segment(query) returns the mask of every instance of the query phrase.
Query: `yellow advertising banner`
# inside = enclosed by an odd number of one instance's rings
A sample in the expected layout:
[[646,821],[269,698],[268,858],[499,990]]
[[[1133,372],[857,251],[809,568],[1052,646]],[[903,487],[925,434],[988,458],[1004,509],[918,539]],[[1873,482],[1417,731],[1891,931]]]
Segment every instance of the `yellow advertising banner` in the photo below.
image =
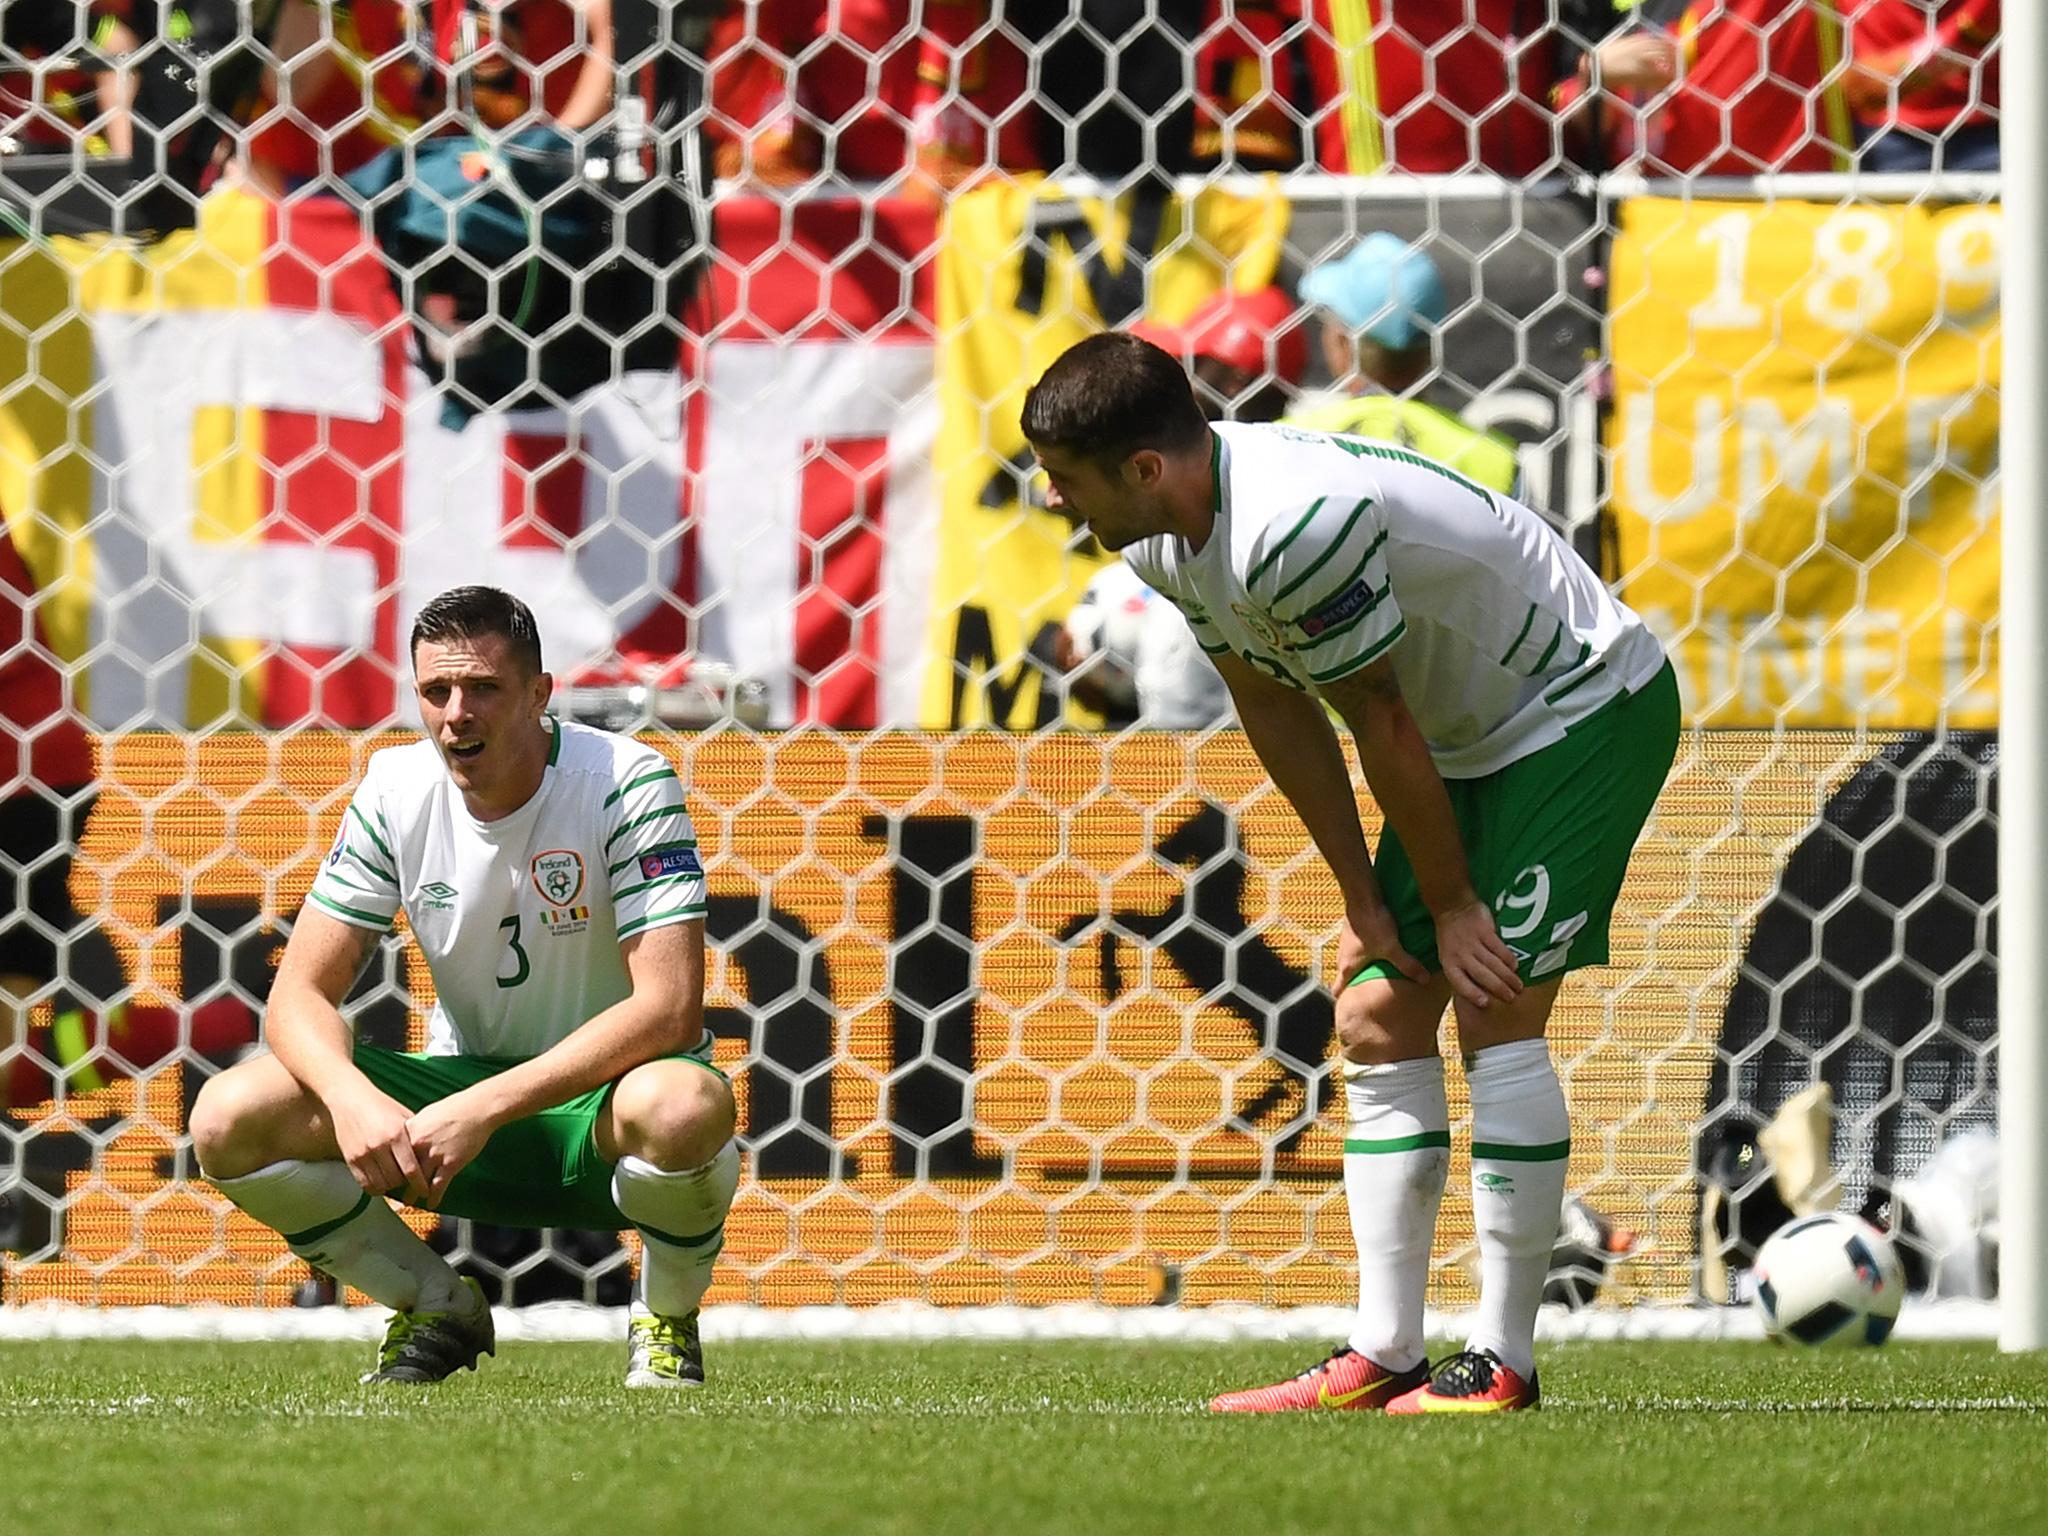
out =
[[1290,212],[1277,186],[1253,197],[1212,190],[1158,204],[1065,195],[1056,184],[1031,175],[969,193],[952,201],[942,229],[937,278],[941,422],[933,453],[941,516],[921,722],[933,728],[994,724],[1020,729],[1052,721],[1059,710],[1029,658],[1082,593],[1104,556],[1029,492],[1032,462],[1018,423],[1029,385],[1071,344],[1136,311],[1176,324],[1222,286],[1250,292],[1274,281]]
[[1694,720],[1704,725],[1993,726],[1997,719],[1999,292],[2001,213],[1994,207],[1728,203],[1639,198],[1625,204],[1613,255],[1610,308],[1614,398],[1608,433],[1622,594],[1670,643]]
[[[1353,1244],[1341,1199],[1342,1108],[1327,1079],[1337,904],[1321,863],[1240,734],[1089,733],[755,737],[725,731],[703,740],[655,739],[685,775],[709,873],[709,1019],[739,1091],[748,1165],[712,1300],[755,1304],[1145,1302],[1167,1274],[1189,1301],[1349,1302]],[[1875,745],[1846,732],[1703,734],[1682,761],[1637,855],[1613,925],[1613,966],[1572,976],[1551,1030],[1573,1111],[1572,1190],[1649,1242],[1616,1279],[1622,1296],[1683,1297],[1692,1283],[1692,1134],[1709,1086],[1722,1010],[1752,915],[1825,796]],[[138,734],[106,743],[101,802],[89,822],[72,890],[120,947],[142,1002],[203,995],[230,977],[257,997],[374,740],[309,732],[296,736]],[[169,1062],[139,1078],[0,1114],[0,1129],[27,1140],[29,1166],[60,1169],[61,1253],[1,1274],[9,1300],[283,1303],[303,1271],[277,1240],[198,1183],[176,1150],[200,1064]],[[383,1045],[419,1044],[430,982],[408,947],[386,995],[364,1000],[357,1027]],[[1453,1173],[1432,1300],[1468,1304],[1471,1231],[1466,1179]],[[1464,1146],[1462,1076],[1452,1067],[1453,1123]]]

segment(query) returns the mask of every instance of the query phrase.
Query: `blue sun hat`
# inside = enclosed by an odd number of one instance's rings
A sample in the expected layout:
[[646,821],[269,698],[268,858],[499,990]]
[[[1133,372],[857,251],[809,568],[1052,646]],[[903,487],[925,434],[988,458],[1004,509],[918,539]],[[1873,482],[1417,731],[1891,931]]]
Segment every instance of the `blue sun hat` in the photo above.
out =
[[1448,298],[1436,265],[1424,251],[1383,230],[1369,234],[1342,257],[1313,268],[1299,285],[1302,300],[1331,312],[1348,328],[1393,351],[1406,351],[1441,325],[1449,312]]

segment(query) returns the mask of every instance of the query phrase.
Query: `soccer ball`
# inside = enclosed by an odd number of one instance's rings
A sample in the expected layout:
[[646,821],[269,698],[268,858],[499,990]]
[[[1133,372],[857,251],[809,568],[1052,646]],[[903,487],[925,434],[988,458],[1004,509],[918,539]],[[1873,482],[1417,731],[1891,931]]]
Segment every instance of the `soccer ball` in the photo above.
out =
[[1755,1302],[1769,1337],[1802,1345],[1879,1345],[1893,1330],[1906,1289],[1901,1262],[1890,1237],[1851,1214],[1826,1213],[1795,1220],[1770,1236],[1759,1251],[1752,1273]]

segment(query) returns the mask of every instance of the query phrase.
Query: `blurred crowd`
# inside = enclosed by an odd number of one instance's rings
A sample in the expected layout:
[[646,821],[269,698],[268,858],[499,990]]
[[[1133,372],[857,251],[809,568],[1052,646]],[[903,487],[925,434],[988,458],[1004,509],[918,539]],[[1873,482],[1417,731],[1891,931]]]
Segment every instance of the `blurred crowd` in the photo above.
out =
[[1078,167],[1108,177],[1212,168],[1437,173],[1481,170],[1512,178],[1631,165],[1653,176],[1829,170],[1996,167],[1998,0],[1163,0],[1155,9],[1121,0],[853,0],[828,8],[802,0],[764,0],[721,15],[712,56],[721,169],[768,183],[800,181],[827,169],[858,180],[907,176],[911,190],[944,191],[1001,171]]
[[[514,178],[582,187],[591,156],[613,154],[621,81],[644,91],[657,35],[691,56],[706,167],[732,190],[844,191],[936,202],[1008,174],[1079,173],[1111,186],[1214,170],[1316,174],[1487,174],[1519,181],[1622,169],[1649,177],[1998,168],[1999,0],[46,0],[1,8],[0,149],[179,166],[195,194],[225,178],[275,197],[347,191],[375,212],[376,239],[407,273],[420,357],[447,375],[457,414],[515,396],[548,321],[604,329],[593,307],[612,283],[560,298],[493,360],[491,330],[506,298],[473,278],[479,268],[531,279],[534,240],[558,256],[599,245],[604,212],[571,198],[551,200],[538,233],[464,191],[481,178],[479,145],[528,151]],[[1394,439],[1509,494],[1522,494],[1515,445],[1433,402],[1448,301],[1430,254],[1382,231],[1267,292],[1223,294],[1181,326],[1147,333],[1183,359],[1214,414]],[[1049,657],[1076,702],[1110,724],[1203,725],[1226,706],[1219,683],[1172,616],[1113,568],[1075,611]],[[541,378],[571,394],[612,366],[603,347],[558,365],[553,342]],[[194,144],[191,124],[210,113],[226,128]]]
[[[1996,168],[2000,0],[679,0],[665,11],[706,65],[709,138],[719,174],[735,182],[788,187],[827,177],[935,199],[1001,172],[1077,169],[1106,179],[1217,168],[1345,173],[1483,171],[1515,179],[1631,167],[1649,175]],[[613,107],[615,45],[610,0],[48,0],[7,6],[0,64],[0,148],[129,153],[139,94],[162,69],[247,52],[247,17],[272,19],[216,166],[278,191],[345,174],[408,136],[545,121],[572,132],[596,125]]]

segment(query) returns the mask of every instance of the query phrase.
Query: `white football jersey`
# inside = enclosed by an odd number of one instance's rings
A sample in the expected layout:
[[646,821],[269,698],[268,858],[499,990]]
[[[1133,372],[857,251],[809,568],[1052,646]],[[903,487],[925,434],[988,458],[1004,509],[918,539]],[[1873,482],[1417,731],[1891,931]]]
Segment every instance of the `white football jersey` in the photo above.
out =
[[1100,651],[1129,676],[1134,687],[1140,725],[1160,729],[1197,730],[1229,716],[1232,706],[1228,691],[1212,661],[1197,642],[1184,615],[1147,585],[1125,561],[1113,561],[1099,570],[1066,622],[1084,656]]
[[1199,552],[1175,534],[1144,539],[1123,551],[1136,573],[1184,611],[1202,648],[1212,654],[1230,652],[1285,684],[1314,692],[1386,655],[1443,776],[1475,779],[1561,740],[1570,725],[1649,682],[1666,663],[1660,643],[1534,511],[1412,451],[1366,439],[1268,424],[1214,423],[1216,525]]
[[1895,1198],[1913,1220],[1930,1261],[1930,1292],[1935,1296],[1987,1297],[1997,1295],[2000,1236],[2000,1149],[1996,1131],[1979,1126],[1959,1133],[1944,1142],[1914,1175],[1897,1183]]
[[352,925],[388,931],[402,905],[432,975],[437,996],[429,1022],[430,1053],[527,1058],[541,1053],[632,991],[620,941],[659,926],[705,916],[703,869],[679,777],[662,755],[626,736],[553,720],[553,743],[541,787],[518,812],[484,823],[471,816],[434,743],[426,740],[374,752],[308,898],[320,911]]

